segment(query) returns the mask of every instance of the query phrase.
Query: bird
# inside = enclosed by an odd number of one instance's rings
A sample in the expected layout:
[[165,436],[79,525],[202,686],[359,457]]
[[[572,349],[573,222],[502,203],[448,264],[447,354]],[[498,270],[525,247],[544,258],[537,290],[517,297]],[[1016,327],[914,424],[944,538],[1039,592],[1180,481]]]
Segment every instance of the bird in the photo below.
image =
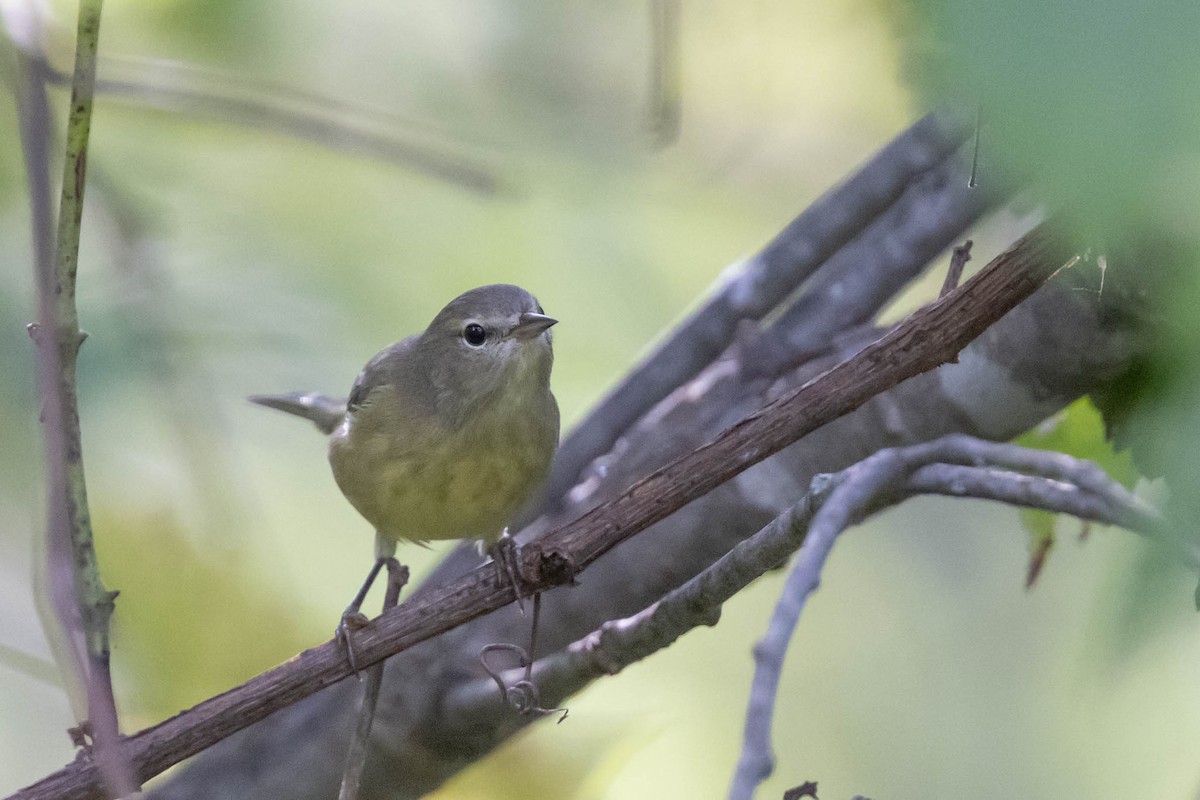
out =
[[328,455],[335,482],[352,506],[375,528],[376,562],[337,627],[338,639],[344,639],[353,668],[350,631],[366,621],[359,611],[370,585],[401,542],[424,543],[452,539],[475,539],[506,572],[520,601],[511,550],[506,557],[507,525],[547,476],[559,439],[559,409],[550,385],[553,357],[551,327],[557,323],[528,291],[512,284],[494,284],[472,289],[453,299],[435,316],[426,329],[384,349],[366,363],[344,401],[312,393],[251,396],[252,402],[309,419],[328,436]]

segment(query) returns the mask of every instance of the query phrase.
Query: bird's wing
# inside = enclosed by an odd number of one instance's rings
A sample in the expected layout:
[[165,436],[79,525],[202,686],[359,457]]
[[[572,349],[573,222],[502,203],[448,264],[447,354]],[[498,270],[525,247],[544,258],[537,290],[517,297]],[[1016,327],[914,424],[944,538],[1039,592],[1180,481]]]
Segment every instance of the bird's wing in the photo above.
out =
[[414,347],[417,337],[412,336],[383,350],[370,359],[359,374],[351,390],[347,403],[347,409],[351,414],[357,411],[370,401],[370,396],[375,389],[389,385],[404,389],[412,389],[415,376],[403,374],[406,366],[411,367],[411,359],[406,357]]

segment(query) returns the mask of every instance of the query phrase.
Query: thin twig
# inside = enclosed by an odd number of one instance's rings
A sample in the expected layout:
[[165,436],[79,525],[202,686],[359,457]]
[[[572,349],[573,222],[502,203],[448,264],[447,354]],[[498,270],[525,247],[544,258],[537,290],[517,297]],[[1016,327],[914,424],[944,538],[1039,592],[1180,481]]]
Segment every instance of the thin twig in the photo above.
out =
[[94,737],[96,756],[110,794],[122,797],[140,788],[127,758],[120,751],[119,725],[111,683],[109,625],[116,595],[104,587],[95,552],[83,463],[75,377],[78,349],[83,340],[75,300],[80,236],[93,101],[102,0],[81,0],[79,7],[75,62],[68,118],[55,258],[54,340],[59,354],[59,395],[67,447],[66,476],[66,504],[78,599],[87,648],[88,721]]
[[[492,194],[502,187],[493,168],[446,145],[453,137],[448,131],[426,126],[391,112],[385,112],[325,96],[308,93],[280,83],[248,82],[247,77],[176,60],[109,56],[103,62],[106,76],[124,73],[127,77],[103,77],[95,84],[96,92],[118,98],[127,98],[143,106],[171,111],[226,124],[237,124],[313,142],[324,147],[381,159],[482,194]],[[58,84],[69,84],[72,76],[55,68],[39,41],[21,43],[29,57],[44,64],[48,81]]]
[[[566,719],[569,713],[567,708],[545,708],[541,706],[541,694],[532,674],[536,653],[538,626],[541,613],[542,593],[536,593],[533,598],[533,608],[528,649],[509,643],[489,643],[481,649],[479,660],[490,681],[494,683],[499,690],[501,701],[520,715],[539,717],[561,712],[559,723]],[[509,653],[515,656],[523,672],[517,676],[509,678],[492,665],[489,656],[497,652]]]
[[974,131],[974,144],[971,171],[967,186],[974,189],[977,185],[977,175],[980,146],[980,140],[982,120],[982,104],[978,104],[977,109]]
[[[44,564],[34,572],[39,616],[64,681],[77,724],[87,721],[87,654],[78,608],[65,499],[67,447],[59,380],[61,374],[59,349],[54,346],[54,215],[50,177],[50,148],[53,138],[52,115],[46,89],[45,71],[39,62],[26,58],[18,48],[15,59],[16,74],[14,80],[21,142],[29,194],[34,262],[34,278],[37,289],[39,323],[31,324],[28,329],[36,347],[38,394],[46,464],[47,528],[41,555]],[[26,38],[36,35],[35,31],[9,32]]]
[[973,241],[968,239],[964,243],[953,248],[951,262],[941,290],[938,296],[944,296],[958,287],[966,263],[971,259],[971,250],[973,246]]
[[680,132],[682,91],[680,25],[681,5],[680,0],[649,0],[651,50],[649,100],[647,117],[654,145],[660,148],[668,146],[677,140]]
[[878,493],[896,489],[904,476],[900,469],[906,461],[894,451],[882,451],[840,474],[845,477],[816,512],[772,615],[767,632],[754,648],[755,668],[747,710],[742,749],[728,796],[730,800],[750,800],[758,784],[770,774],[774,765],[770,737],[777,689],[782,672],[783,657],[807,599],[819,584],[821,572],[839,533],[853,522],[856,514],[863,514]]
[[783,800],[802,800],[802,798],[812,798],[812,800],[819,800],[817,793],[817,783],[814,781],[808,781],[798,786],[792,787],[784,792]]
[[[338,800],[356,800],[367,755],[370,735],[383,678],[385,662],[381,660],[368,670],[355,729],[353,733],[345,764]],[[397,605],[400,593],[409,580],[408,568],[399,564],[396,559],[388,557],[385,561],[388,573],[388,578],[382,610],[386,612]]]

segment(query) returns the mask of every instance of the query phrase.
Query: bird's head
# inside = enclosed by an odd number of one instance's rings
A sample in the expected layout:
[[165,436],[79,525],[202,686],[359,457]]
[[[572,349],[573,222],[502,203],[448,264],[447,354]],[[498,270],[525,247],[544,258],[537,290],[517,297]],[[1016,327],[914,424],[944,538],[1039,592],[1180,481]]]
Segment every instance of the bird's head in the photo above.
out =
[[434,366],[432,372],[440,394],[466,402],[486,401],[501,392],[547,390],[553,358],[550,328],[558,321],[546,315],[532,294],[515,285],[495,284],[473,289],[452,300],[432,321],[417,343],[421,356]]

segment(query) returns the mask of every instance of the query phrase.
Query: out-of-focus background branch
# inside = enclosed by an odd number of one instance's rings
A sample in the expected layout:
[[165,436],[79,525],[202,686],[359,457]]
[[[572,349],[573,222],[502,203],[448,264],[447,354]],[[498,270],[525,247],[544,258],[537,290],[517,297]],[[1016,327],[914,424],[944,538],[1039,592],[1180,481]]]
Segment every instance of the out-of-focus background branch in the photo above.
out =
[[[105,21],[107,54],[137,59],[118,79],[139,88],[100,102],[91,166],[103,177],[83,237],[82,325],[92,334],[79,377],[100,557],[119,587],[114,670],[126,728],[142,727],[324,639],[370,554],[370,532],[335,491],[313,430],[243,404],[245,394],[304,389],[344,394],[362,360],[420,325],[457,290],[500,279],[526,284],[559,319],[555,384],[569,428],[728,264],[746,259],[821,193],[937,102],[984,103],[980,188],[1004,198],[1012,185],[1090,222],[1097,250],[964,353],[960,364],[907,384],[683,512],[546,602],[550,648],[645,605],[798,499],[813,472],[836,470],[880,448],[959,430],[1008,439],[1090,390],[1146,472],[1189,475],[1194,419],[1194,269],[1196,84],[1181,65],[1196,12],[1079,5],[1066,32],[1033,3],[966,11],[949,2],[899,10],[849,1],[822,8],[763,3],[724,8],[641,4],[600,9],[482,5],[466,16],[437,4],[175,4],[112,6]],[[924,500],[884,516],[840,544],[800,632],[818,648],[786,668],[775,736],[781,761],[767,794],[819,776],[824,795],[979,794],[998,783],[1028,797],[1194,792],[1198,715],[1188,713],[1196,655],[1189,576],[1138,543],[1094,530],[1083,546],[1064,528],[1034,591],[1022,590],[1030,530],[1046,531],[1046,519]],[[729,604],[723,622],[575,698],[567,725],[535,727],[441,788],[442,796],[704,796],[728,781],[749,680],[749,653],[779,582],[771,576]],[[932,189],[895,220],[841,249],[815,273],[805,296],[735,337],[726,355],[619,438],[567,505],[584,506],[873,335],[820,316],[841,302],[886,322],[937,292],[941,275],[907,281],[980,213]],[[0,538],[1,643],[36,658],[46,654],[26,581],[38,477],[28,471],[36,428],[29,347],[28,220],[17,150],[0,157],[4,329],[0,407],[14,424],[0,460],[0,509],[11,523]],[[504,731],[440,715],[408,674],[454,686],[475,676],[460,654],[519,627],[515,612],[504,611],[389,668],[372,784],[422,792],[505,740]],[[350,692],[339,687],[225,747],[163,786],[163,796],[187,796],[188,786],[235,787],[256,767],[263,797],[304,764],[315,792],[339,766]],[[0,664],[0,718],[29,720],[0,728],[0,791],[27,783],[70,760],[62,693]],[[255,107],[310,111],[351,144],[343,147],[191,106],[152,109],[138,97],[165,86],[219,96],[211,76],[236,76],[239,97]],[[372,152],[352,134],[363,127],[387,140],[428,142],[499,179],[490,195]],[[1102,420],[1084,401],[1035,433],[1038,442],[1095,457],[1132,485],[1132,463],[1105,450]],[[674,144],[651,151],[645,127],[655,52],[682,96],[658,98],[680,119]],[[970,232],[981,265],[1029,225],[1023,207],[998,212]],[[649,19],[665,10],[680,40],[654,44]],[[419,581],[439,554],[404,553]],[[1171,321],[1156,338],[1144,334],[1148,315]],[[0,104],[0,122],[16,132],[12,104]],[[163,60],[200,69],[167,74]],[[1184,519],[1196,497],[1174,498]],[[1148,394],[1162,413],[1141,413]]]

